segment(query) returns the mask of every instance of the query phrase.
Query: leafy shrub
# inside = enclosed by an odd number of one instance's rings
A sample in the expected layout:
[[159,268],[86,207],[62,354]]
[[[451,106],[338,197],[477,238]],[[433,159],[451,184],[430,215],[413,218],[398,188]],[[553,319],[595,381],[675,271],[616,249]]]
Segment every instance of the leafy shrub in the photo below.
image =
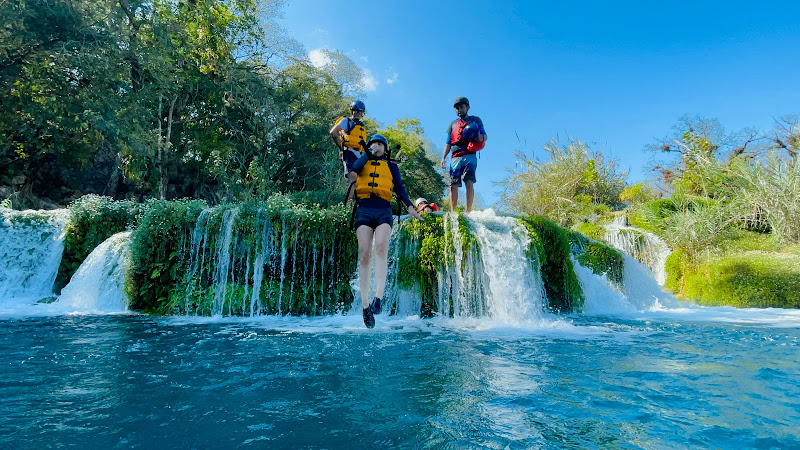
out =
[[138,205],[129,201],[115,201],[109,197],[90,194],[80,198],[69,206],[69,215],[65,229],[64,246],[64,251],[55,284],[57,292],[64,287],[88,255],[100,244],[114,234],[126,230],[134,225]]
[[597,241],[604,241],[604,238],[606,231],[603,227],[598,225],[586,222],[582,222],[576,227],[576,231],[588,237]]
[[628,219],[631,225],[660,235],[666,227],[665,219],[680,210],[679,204],[672,199],[655,199],[635,207],[628,213]]
[[626,203],[631,207],[635,207],[652,200],[656,197],[656,194],[651,186],[641,183],[637,183],[624,189],[620,195],[620,200],[625,203]]
[[689,263],[684,250],[679,249],[672,252],[667,258],[665,262],[666,279],[664,285],[664,287],[674,293],[679,294],[683,287],[684,267]]
[[625,173],[618,173],[614,159],[606,162],[600,152],[590,154],[588,146],[583,142],[571,139],[567,145],[560,145],[554,140],[544,146],[544,150],[549,154],[549,161],[541,161],[519,152],[514,153],[518,160],[511,176],[501,181],[505,188],[502,201],[514,212],[525,215],[543,215],[563,226],[568,226],[579,221],[592,221],[608,213],[611,209],[622,206],[619,196],[624,187]]
[[142,206],[138,219],[138,226],[132,236],[130,262],[124,286],[130,302],[130,308],[158,314],[170,314],[170,295],[174,287],[182,278],[186,270],[186,260],[181,253],[186,251],[188,233],[193,227],[201,211],[207,205],[200,201],[170,201],[151,199]]

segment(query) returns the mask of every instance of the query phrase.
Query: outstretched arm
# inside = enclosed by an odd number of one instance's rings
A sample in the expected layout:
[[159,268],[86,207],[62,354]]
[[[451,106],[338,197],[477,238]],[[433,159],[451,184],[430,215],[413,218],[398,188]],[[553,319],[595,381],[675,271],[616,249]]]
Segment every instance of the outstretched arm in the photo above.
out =
[[398,199],[402,201],[407,207],[407,212],[413,217],[419,220],[423,220],[418,212],[417,212],[409,198],[402,182],[398,166],[394,163],[390,163],[389,167],[393,177],[393,181],[394,189],[397,195]]

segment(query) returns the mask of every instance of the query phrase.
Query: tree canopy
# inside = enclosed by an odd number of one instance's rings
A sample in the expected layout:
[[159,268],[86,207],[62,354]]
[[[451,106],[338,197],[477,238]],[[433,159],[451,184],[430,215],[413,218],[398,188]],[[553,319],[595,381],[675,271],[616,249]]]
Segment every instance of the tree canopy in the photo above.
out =
[[[0,11],[6,24],[0,31],[0,186],[14,187],[17,204],[37,207],[33,198],[60,205],[89,192],[120,198],[195,198],[215,202],[264,198],[275,192],[324,191],[339,193],[344,190],[336,148],[327,136],[334,119],[347,113],[347,106],[357,89],[358,68],[341,53],[328,52],[331,63],[318,69],[306,59],[304,49],[277,24],[283,5],[280,0],[120,0],[88,0],[80,2],[61,0],[14,0],[0,3]],[[422,165],[407,171],[411,187],[430,196],[439,185],[420,178],[430,174],[418,123],[411,120],[390,129],[411,160]]]

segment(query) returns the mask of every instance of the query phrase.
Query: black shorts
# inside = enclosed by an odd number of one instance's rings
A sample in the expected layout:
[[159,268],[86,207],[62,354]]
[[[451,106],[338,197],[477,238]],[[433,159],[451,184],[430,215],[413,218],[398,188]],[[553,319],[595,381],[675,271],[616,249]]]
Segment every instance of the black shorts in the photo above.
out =
[[357,209],[354,227],[356,229],[363,225],[368,226],[374,230],[380,225],[385,223],[391,226],[392,224],[392,212],[391,208],[371,208],[359,206]]

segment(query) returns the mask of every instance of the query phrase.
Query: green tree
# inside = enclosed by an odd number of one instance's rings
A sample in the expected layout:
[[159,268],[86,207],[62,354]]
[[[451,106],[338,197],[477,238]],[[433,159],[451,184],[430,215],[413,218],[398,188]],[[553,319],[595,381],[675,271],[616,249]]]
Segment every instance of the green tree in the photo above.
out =
[[107,181],[106,175],[114,160],[114,148],[120,136],[118,123],[113,119],[119,104],[115,95],[123,75],[117,63],[121,58],[114,38],[119,18],[105,1],[68,2],[62,1],[20,1],[0,2],[0,14],[9,21],[0,33],[0,94],[4,106],[0,114],[0,173],[7,177],[25,176],[25,189],[32,195],[62,200],[75,189],[102,190]]
[[655,144],[647,145],[646,150],[665,157],[654,165],[653,170],[661,173],[660,180],[666,191],[677,190],[684,194],[716,198],[723,195],[730,180],[726,179],[720,169],[731,163],[736,157],[752,157],[763,151],[763,146],[757,145],[764,140],[757,129],[748,128],[735,132],[729,132],[714,118],[682,116],[674,127],[672,135],[659,140]]
[[397,119],[395,126],[389,126],[379,131],[388,139],[391,145],[400,144],[401,148],[400,152],[401,160],[399,166],[403,182],[409,196],[413,202],[415,198],[423,197],[433,202],[439,202],[442,198],[446,184],[442,176],[437,170],[438,156],[432,143],[424,137],[424,131],[418,119],[414,118]]
[[620,194],[619,200],[631,207],[636,207],[645,203],[658,197],[653,187],[646,183],[639,183],[626,187]]

